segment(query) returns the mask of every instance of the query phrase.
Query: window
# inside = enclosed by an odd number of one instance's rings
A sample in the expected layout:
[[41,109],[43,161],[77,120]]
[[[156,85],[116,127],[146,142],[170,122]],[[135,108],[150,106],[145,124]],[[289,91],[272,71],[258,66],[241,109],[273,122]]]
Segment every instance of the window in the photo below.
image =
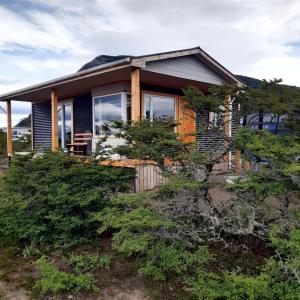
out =
[[175,120],[175,99],[171,97],[160,96],[152,95],[145,95],[144,98],[144,117],[151,120],[155,119],[160,120]]
[[96,97],[94,99],[94,135],[112,135],[115,131],[110,125],[114,121],[121,120],[126,121],[128,112],[127,102],[129,106],[129,99],[126,93],[116,94],[112,95]]

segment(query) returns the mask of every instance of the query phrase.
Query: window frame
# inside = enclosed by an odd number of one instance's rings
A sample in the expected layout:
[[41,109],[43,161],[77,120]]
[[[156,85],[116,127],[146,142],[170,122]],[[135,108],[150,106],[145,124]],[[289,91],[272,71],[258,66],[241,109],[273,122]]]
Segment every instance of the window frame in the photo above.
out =
[[[92,107],[93,133],[93,137],[102,137],[106,135],[101,134],[97,135],[96,133],[95,126],[95,99],[105,97],[113,96],[117,95],[121,95],[121,111],[122,121],[127,121],[128,117],[127,112],[127,96],[128,94],[132,95],[130,93],[126,92],[118,92],[114,93],[99,95],[92,97]],[[110,135],[108,136],[112,136],[114,135]]]

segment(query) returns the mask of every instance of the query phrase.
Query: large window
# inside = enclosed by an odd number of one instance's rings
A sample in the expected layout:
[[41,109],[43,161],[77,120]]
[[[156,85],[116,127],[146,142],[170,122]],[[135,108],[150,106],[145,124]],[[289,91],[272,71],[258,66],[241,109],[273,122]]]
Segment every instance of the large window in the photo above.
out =
[[128,109],[129,101],[128,97],[126,93],[116,94],[112,95],[96,97],[94,99],[94,135],[110,135],[114,133],[114,129],[110,126],[112,121],[123,120],[123,121],[127,120],[127,113]]
[[144,117],[147,119],[154,120],[152,119],[161,120],[175,120],[175,99],[171,97],[169,97],[153,95],[146,94],[144,97]]

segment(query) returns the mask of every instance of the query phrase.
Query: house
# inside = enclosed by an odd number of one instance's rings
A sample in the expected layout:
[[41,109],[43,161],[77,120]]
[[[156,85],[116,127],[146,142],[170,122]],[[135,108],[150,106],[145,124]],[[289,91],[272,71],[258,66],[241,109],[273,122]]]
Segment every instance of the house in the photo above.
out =
[[[12,129],[12,140],[15,141],[20,140],[18,139],[24,138],[26,139],[29,134],[30,136],[31,131],[31,127],[24,127],[14,126]],[[4,128],[4,132],[7,133],[7,128]]]
[[[143,118],[173,118],[180,124],[176,130],[180,133],[194,132],[199,121],[190,114],[186,113],[181,89],[190,85],[196,86],[206,93],[211,85],[218,85],[224,82],[232,84],[243,85],[242,81],[219,63],[199,47],[194,48],[139,56],[108,56],[102,55],[85,65],[76,73],[41,83],[2,95],[0,95],[0,101],[7,101],[8,125],[8,154],[11,155],[13,151],[10,139],[11,135],[11,111],[10,100],[32,102],[32,148],[38,152],[50,148],[54,150],[65,147],[72,142],[75,134],[87,132],[92,133],[92,152],[100,135],[112,133],[112,129],[105,125],[113,120],[132,120],[137,121]],[[209,147],[209,138],[204,138],[200,136],[197,140],[199,147]],[[108,142],[114,146],[122,142],[111,135]],[[232,117],[232,124],[228,129],[228,135],[235,128],[234,119]]]

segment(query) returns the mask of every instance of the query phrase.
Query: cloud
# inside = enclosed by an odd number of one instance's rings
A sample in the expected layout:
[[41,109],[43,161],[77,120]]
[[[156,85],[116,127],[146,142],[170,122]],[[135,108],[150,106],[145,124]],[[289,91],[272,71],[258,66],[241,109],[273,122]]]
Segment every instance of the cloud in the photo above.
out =
[[171,0],[156,0],[149,1],[131,0],[82,0],[75,3],[68,0],[10,0],[0,5],[0,56],[1,74],[5,74],[5,83],[0,77],[0,93],[76,71],[83,64],[99,54],[141,54],[193,47],[199,45],[234,73],[254,76],[260,78],[282,77],[286,83],[300,85],[298,73],[300,62],[300,2],[296,0],[251,0],[213,0],[209,1],[189,0]]

